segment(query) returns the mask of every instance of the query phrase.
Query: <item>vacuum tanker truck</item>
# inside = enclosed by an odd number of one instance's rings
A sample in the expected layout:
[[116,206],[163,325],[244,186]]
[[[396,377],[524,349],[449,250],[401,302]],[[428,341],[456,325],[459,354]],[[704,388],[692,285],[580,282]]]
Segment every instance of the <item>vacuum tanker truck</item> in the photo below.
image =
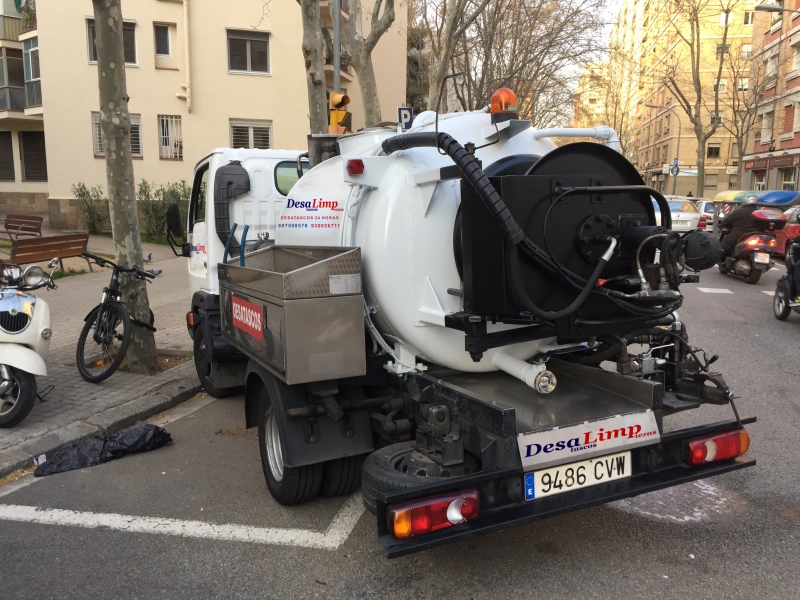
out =
[[[378,538],[393,557],[568,512],[755,465],[745,425],[756,419],[739,415],[723,375],[713,370],[716,357],[695,346],[679,316],[681,285],[698,282],[699,272],[717,264],[718,242],[704,231],[672,232],[668,203],[619,152],[615,133],[610,128],[539,130],[516,115],[514,92],[504,89],[494,94],[491,106],[475,112],[418,115],[408,131],[381,126],[342,136],[309,136],[309,152],[219,149],[196,166],[184,253],[188,258],[192,296],[187,316],[199,376],[209,395],[222,396],[243,390],[245,425],[257,428],[266,487],[277,502],[288,505],[361,490],[364,503],[375,518]],[[669,423],[675,414],[709,405],[719,414],[685,429]],[[176,206],[167,215],[172,236],[184,234]],[[555,136],[597,137],[603,142],[553,143]]]

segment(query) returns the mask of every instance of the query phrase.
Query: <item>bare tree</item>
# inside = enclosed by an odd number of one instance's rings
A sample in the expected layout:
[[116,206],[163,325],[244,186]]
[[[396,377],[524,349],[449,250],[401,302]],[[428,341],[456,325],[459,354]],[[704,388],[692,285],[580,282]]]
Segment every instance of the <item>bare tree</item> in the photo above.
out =
[[[674,10],[676,14],[673,24],[678,40],[678,45],[664,66],[663,84],[675,95],[678,103],[687,115],[696,138],[697,182],[699,193],[704,189],[706,143],[722,124],[720,108],[720,82],[730,48],[728,35],[733,9],[737,6],[738,0],[677,0]],[[721,11],[727,13],[720,44],[715,37],[709,39],[703,33],[718,16]],[[711,82],[705,73],[709,71],[716,72],[715,79]],[[709,44],[716,44],[716,52],[711,55]],[[708,60],[708,56],[716,56],[713,61]]]
[[375,125],[381,121],[380,104],[371,57],[373,51],[379,40],[393,24],[395,17],[394,0],[376,0],[370,17],[370,33],[365,37],[362,30],[362,15],[361,0],[353,0],[350,4],[350,15],[347,25],[342,28],[342,36],[344,44],[351,56],[350,61],[356,72],[365,113],[365,126],[370,127]]
[[322,34],[323,24],[320,17],[320,5],[319,0],[297,0],[301,8],[301,17],[303,29],[302,49],[306,74],[309,111],[310,131],[315,134],[328,132],[328,115],[326,95],[327,89],[324,68],[325,39]]
[[[139,227],[130,139],[130,125],[123,42],[123,20],[120,0],[93,0],[94,16],[96,27],[96,46],[100,109],[100,125],[106,146],[105,158],[112,234],[117,262],[126,267],[142,264],[142,249]],[[133,327],[127,355],[128,366],[132,372],[155,373],[157,366],[156,348],[153,333],[143,327]],[[147,291],[143,281],[132,278],[124,284],[124,300],[129,313],[137,320],[148,323],[150,312]]]
[[423,0],[409,0],[407,4],[408,22],[406,37],[407,45],[407,77],[406,88],[407,104],[413,108],[415,115],[427,109],[428,105],[429,75],[431,60],[431,53],[428,42],[428,36],[422,20],[422,14]]

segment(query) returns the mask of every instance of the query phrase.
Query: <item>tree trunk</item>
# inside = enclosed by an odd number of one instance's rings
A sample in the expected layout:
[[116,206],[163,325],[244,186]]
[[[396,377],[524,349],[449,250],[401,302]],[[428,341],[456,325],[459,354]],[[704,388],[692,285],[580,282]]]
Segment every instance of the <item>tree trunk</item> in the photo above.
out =
[[[365,121],[365,127],[372,127],[378,124],[382,120],[378,93],[373,66],[371,60],[371,56],[359,56],[358,60],[359,66],[357,70],[359,86],[363,104]],[[367,54],[363,50],[360,54]]]
[[[104,139],[110,216],[116,259],[122,266],[142,265],[142,250],[135,193],[130,138],[130,124],[123,43],[123,22],[120,0],[93,0],[96,30],[97,69],[99,82],[100,124]],[[153,333],[143,327],[132,326],[131,342],[127,352],[127,363],[131,372],[154,373],[157,367],[156,347]],[[150,310],[145,282],[125,276],[122,280],[124,301],[130,314],[141,322],[150,323]]]
[[[452,51],[449,51],[446,62],[440,57],[435,67],[431,71],[431,76],[428,95],[428,110],[437,111],[437,103],[441,90],[442,82],[447,74],[449,62],[452,56]],[[442,94],[446,104],[439,108],[444,112],[447,112],[446,99],[446,92]]]
[[306,71],[310,126],[310,130],[312,134],[328,133],[328,114],[326,96],[326,85],[324,67],[324,59],[325,41],[321,31],[320,6],[318,0],[297,0],[300,4],[303,29],[302,49]]

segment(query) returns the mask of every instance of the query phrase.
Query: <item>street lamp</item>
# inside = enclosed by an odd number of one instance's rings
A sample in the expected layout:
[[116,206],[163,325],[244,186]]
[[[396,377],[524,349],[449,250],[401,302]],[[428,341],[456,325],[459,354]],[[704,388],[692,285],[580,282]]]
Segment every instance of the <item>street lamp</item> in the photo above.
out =
[[757,11],[773,13],[783,12],[800,13],[800,10],[787,9],[777,5],[769,4],[761,4],[756,6],[754,10]]
[[[677,120],[679,129],[678,136],[676,151],[676,160],[679,166],[680,149],[680,145],[682,130],[682,125],[681,120],[678,114],[673,107],[665,107],[664,105],[646,104],[646,107],[652,108],[659,109],[667,108],[667,110],[672,111],[675,116]],[[677,174],[674,174],[673,177],[672,196],[676,195]],[[678,168],[679,173],[679,167]]]

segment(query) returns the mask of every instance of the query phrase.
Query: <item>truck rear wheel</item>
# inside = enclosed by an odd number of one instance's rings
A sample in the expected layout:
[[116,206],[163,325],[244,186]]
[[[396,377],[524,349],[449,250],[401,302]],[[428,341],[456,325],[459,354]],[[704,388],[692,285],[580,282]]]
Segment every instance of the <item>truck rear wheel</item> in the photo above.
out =
[[320,496],[335,496],[347,494],[352,492],[359,487],[361,480],[362,467],[365,459],[365,455],[360,455],[341,458],[325,462],[323,468],[323,477],[320,492]]
[[478,472],[480,468],[476,460],[465,452],[464,462],[458,465],[444,467],[414,450],[414,441],[409,441],[391,445],[377,450],[365,458],[362,473],[362,496],[365,507],[373,514],[377,514],[377,496],[382,493],[415,489],[441,482],[442,478],[459,476]]
[[290,467],[285,464],[283,448],[277,419],[267,391],[262,388],[259,402],[258,425],[260,450],[262,466],[268,489],[275,500],[284,505],[291,505],[309,501],[318,495],[323,479],[323,464],[319,463],[300,467]]

